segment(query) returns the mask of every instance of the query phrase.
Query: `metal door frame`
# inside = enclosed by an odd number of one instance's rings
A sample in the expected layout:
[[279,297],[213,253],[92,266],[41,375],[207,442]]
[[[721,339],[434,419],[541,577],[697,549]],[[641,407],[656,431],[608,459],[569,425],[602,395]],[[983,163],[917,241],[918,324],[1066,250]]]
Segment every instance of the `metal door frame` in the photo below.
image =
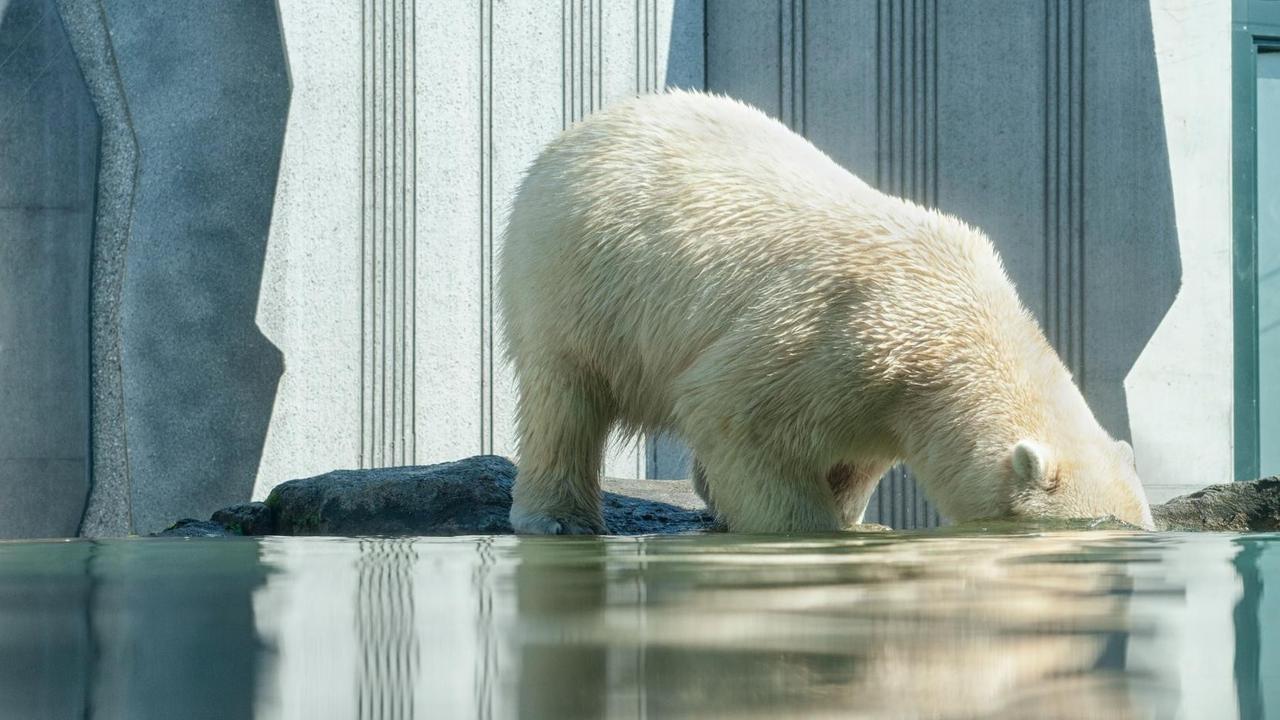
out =
[[1275,0],[1233,0],[1232,28],[1232,186],[1234,381],[1235,386],[1234,431],[1235,480],[1253,480],[1259,476],[1261,449],[1259,399],[1258,277],[1257,272],[1257,130],[1256,126],[1257,92],[1256,61],[1260,48],[1280,48],[1280,3]]

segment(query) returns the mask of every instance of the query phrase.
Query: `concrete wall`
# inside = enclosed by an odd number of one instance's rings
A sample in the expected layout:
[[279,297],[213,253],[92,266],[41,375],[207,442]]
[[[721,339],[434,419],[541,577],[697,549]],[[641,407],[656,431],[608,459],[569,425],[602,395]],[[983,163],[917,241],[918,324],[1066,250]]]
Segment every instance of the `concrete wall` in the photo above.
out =
[[[1231,181],[1231,111],[1230,4],[1207,0],[1153,0],[1151,16],[1178,243],[1183,271],[1181,287],[1171,307],[1126,376],[1125,386],[1136,456],[1150,496],[1155,503],[1208,484],[1233,481],[1232,418],[1233,414]],[[1136,283],[1131,293],[1116,298],[1119,303],[1146,288]]]
[[165,3],[141,6],[129,0],[104,0],[101,4],[139,151],[132,218],[120,301],[123,378],[134,526],[142,532],[161,527],[183,513],[204,513],[251,494],[284,358],[259,330],[255,317],[289,99],[289,84],[279,23],[274,6],[257,0],[233,0],[210,4]]
[[[881,188],[949,211],[987,230],[1000,250],[1020,293],[1080,383],[1093,410],[1113,435],[1135,441],[1140,472],[1156,500],[1231,477],[1231,355],[1230,318],[1229,114],[1202,112],[1229,103],[1229,7],[1224,3],[1155,0],[1152,4],[1106,0],[1009,0],[975,3],[892,0],[854,3],[817,0],[708,0],[708,88],[748,99],[784,120],[853,171]],[[916,491],[896,477],[886,482],[871,511],[895,524],[920,514]]]
[[[483,452],[512,453],[513,391],[496,336],[491,272],[507,203],[521,172],[542,144],[572,122],[617,99],[671,85],[702,86],[702,4],[672,0],[442,3],[331,3],[314,0],[280,0],[280,11],[293,91],[257,314],[258,326],[286,357],[253,494],[260,498],[281,481],[338,467],[428,463]],[[622,447],[614,443],[606,471],[618,476],[644,477],[648,445]]]
[[[213,11],[185,5],[136,6],[111,0],[16,1],[5,8],[5,91],[20,112],[2,116],[8,143],[3,176],[15,189],[3,204],[9,226],[29,228],[2,249],[16,278],[3,286],[6,352],[0,387],[11,388],[0,477],[8,495],[0,535],[148,532],[172,520],[265,494],[280,481],[341,466],[425,463],[480,452],[511,453],[511,381],[498,353],[491,276],[494,249],[511,189],[533,152],[563,127],[621,96],[703,81],[701,4],[668,0],[421,4],[369,0],[361,4],[306,1],[220,3]],[[634,476],[646,473],[646,444],[612,448],[608,472]],[[95,484],[87,507],[90,397]]]
[[[974,4],[928,0],[538,0],[429,3],[234,0],[207,8],[101,0],[14,0],[0,7],[0,71],[0,272],[0,372],[0,493],[0,535],[143,532],[267,492],[280,481],[340,467],[432,462],[478,452],[512,453],[512,387],[496,337],[491,269],[508,199],[525,163],[559,129],[618,98],[667,86],[707,87],[742,97],[774,113],[850,168],[889,191],[938,205],[985,228],[999,245],[1024,296],[1080,378],[1092,405],[1112,433],[1131,438],[1154,499],[1230,477],[1231,378],[1228,114],[1204,111],[1230,102],[1226,3],[1185,0],[994,0]],[[622,476],[679,477],[687,472],[688,454],[671,438],[648,438],[636,447],[612,446],[606,472]],[[916,525],[938,519],[907,478],[897,475],[872,506],[882,520]],[[43,474],[14,462],[45,461]],[[91,446],[93,484],[83,469]]]
[[0,537],[74,535],[81,523],[89,488],[89,395],[88,296],[99,128],[90,98],[52,0],[15,0],[0,3]]

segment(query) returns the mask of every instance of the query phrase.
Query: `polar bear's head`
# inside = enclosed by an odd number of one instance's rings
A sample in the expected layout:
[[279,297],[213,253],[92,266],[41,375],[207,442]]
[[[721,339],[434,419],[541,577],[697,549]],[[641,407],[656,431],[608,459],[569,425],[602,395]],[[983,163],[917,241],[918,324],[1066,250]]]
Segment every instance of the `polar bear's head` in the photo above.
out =
[[1040,518],[1095,518],[1109,515],[1148,530],[1155,530],[1151,510],[1136,471],[1132,448],[1125,442],[1104,437],[1092,442],[1075,442],[1056,447],[1033,440],[1021,440],[1010,450],[1008,470],[1010,486],[1009,511],[1015,517]]

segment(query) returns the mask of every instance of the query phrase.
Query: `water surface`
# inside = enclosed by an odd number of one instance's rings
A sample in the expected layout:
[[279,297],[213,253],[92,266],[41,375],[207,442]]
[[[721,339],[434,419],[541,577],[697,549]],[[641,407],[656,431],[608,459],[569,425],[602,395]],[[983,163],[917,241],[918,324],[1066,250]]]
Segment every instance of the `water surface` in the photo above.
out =
[[778,538],[719,534],[652,538],[182,539],[0,543],[0,718],[111,718],[868,717],[1280,717],[1280,536],[1098,532],[884,534]]

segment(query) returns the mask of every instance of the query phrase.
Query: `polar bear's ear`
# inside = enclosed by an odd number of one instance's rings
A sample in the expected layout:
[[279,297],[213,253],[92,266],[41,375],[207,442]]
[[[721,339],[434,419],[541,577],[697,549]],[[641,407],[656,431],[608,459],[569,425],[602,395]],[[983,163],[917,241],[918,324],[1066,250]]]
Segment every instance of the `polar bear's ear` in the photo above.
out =
[[1046,448],[1039,443],[1029,440],[1022,440],[1014,447],[1012,455],[1012,467],[1016,477],[1028,486],[1037,486],[1047,490],[1052,490],[1055,483],[1050,475],[1048,452]]

